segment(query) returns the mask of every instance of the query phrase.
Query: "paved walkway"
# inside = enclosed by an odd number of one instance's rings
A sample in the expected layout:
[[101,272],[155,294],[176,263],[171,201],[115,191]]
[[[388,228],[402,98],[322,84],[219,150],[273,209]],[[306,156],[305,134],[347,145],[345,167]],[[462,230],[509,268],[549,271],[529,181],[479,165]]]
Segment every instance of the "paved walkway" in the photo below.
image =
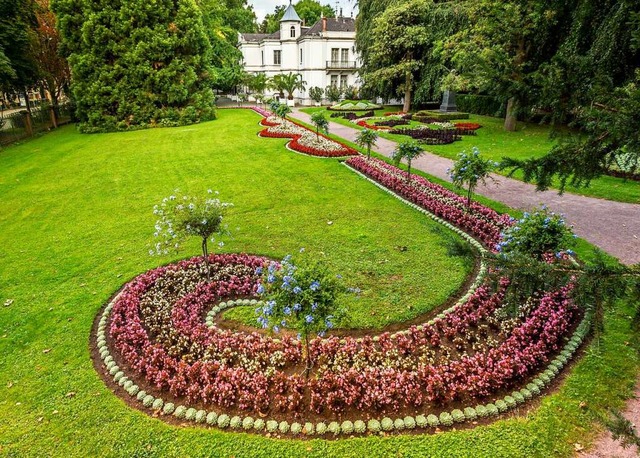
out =
[[[524,210],[530,210],[544,203],[555,212],[564,214],[568,222],[574,225],[575,233],[627,264],[640,263],[640,205],[636,204],[623,203],[565,193],[561,196],[555,191],[536,192],[533,185],[498,175],[492,175],[497,182],[489,182],[487,186],[478,186],[477,193],[512,207]],[[437,177],[450,181],[446,171],[454,163],[449,159],[428,153],[413,162],[412,166]],[[330,121],[330,132],[347,140],[354,141],[359,130]],[[396,142],[379,137],[375,151],[389,158],[396,147]],[[295,107],[292,116],[310,124],[310,116]]]

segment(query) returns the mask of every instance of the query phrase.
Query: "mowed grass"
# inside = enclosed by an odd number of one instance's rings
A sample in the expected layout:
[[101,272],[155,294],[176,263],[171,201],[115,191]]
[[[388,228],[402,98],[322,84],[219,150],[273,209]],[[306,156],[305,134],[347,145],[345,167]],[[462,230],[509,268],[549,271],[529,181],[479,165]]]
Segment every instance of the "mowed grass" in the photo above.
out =
[[[212,187],[237,206],[227,219],[234,234],[224,250],[253,252],[278,257],[304,246],[308,255],[323,257],[350,282],[366,290],[360,304],[377,304],[402,293],[399,299],[436,294],[440,284],[456,287],[467,270],[462,261],[445,257],[425,219],[331,160],[308,158],[284,150],[284,141],[256,137],[258,117],[250,111],[221,111],[220,120],[192,127],[103,135],[80,135],[69,127],[0,153],[0,401],[0,456],[129,457],[245,457],[414,456],[524,457],[571,456],[576,441],[586,446],[595,434],[591,424],[591,410],[620,404],[633,388],[637,354],[630,345],[629,307],[623,305],[608,315],[604,342],[589,351],[557,393],[543,400],[541,407],[523,418],[506,420],[470,430],[428,435],[327,440],[286,440],[193,427],[175,427],[129,407],[106,388],[91,364],[88,343],[92,322],[101,305],[128,279],[145,270],[177,258],[150,258],[146,247],[153,225],[152,205],[178,187],[193,193]],[[413,279],[415,287],[394,289],[397,275]],[[197,252],[197,241],[192,241],[184,255]],[[375,272],[374,280],[368,281],[368,270]],[[445,265],[451,272],[436,270]],[[408,246],[406,253],[395,246]]]
[[[547,154],[557,142],[557,138],[550,138],[550,127],[532,123],[519,122],[517,132],[507,132],[503,129],[504,119],[471,114],[469,120],[459,120],[463,122],[475,122],[482,125],[475,136],[463,136],[462,140],[446,145],[425,145],[424,149],[435,154],[455,160],[460,152],[465,150],[469,151],[474,147],[478,147],[482,155],[493,160],[498,161],[505,157],[516,159],[538,158]],[[640,203],[640,182],[607,176],[603,176],[590,183],[589,187],[581,187],[567,186],[565,191],[576,194],[623,202]],[[378,132],[381,137],[398,142],[410,140],[409,136],[390,134],[386,132]],[[356,124],[342,118],[331,118],[331,121],[361,130]],[[301,110],[309,114],[319,111],[325,111],[328,118],[332,112],[320,107],[314,107]],[[399,107],[387,107],[375,111],[376,116],[381,116],[386,113],[397,111]],[[523,174],[518,171],[513,176],[517,179],[522,180]],[[498,173],[506,174],[510,171],[505,170]],[[555,181],[555,187],[559,187],[559,182]]]

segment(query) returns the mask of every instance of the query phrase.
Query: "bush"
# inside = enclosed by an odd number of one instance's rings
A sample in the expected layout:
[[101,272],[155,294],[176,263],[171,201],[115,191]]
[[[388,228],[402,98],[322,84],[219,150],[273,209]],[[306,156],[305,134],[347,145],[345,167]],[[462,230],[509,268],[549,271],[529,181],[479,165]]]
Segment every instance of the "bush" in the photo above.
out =
[[477,414],[474,408],[470,407],[466,407],[463,412],[466,419],[471,421],[476,420],[477,416]]
[[173,413],[175,411],[175,407],[173,403],[166,403],[163,408],[162,410],[165,415],[169,415]]
[[379,421],[375,419],[370,419],[367,423],[367,428],[370,432],[375,433],[379,433],[381,430],[381,425]]
[[407,429],[415,429],[416,425],[416,421],[415,420],[412,416],[407,416],[403,419],[404,425],[404,427]]
[[398,418],[394,421],[393,425],[395,430],[400,431],[405,429],[405,425],[403,419],[399,418]]
[[383,418],[380,424],[383,431],[391,431],[394,427],[393,419],[386,417],[384,418]]
[[356,420],[353,425],[354,425],[354,431],[359,434],[361,434],[365,432],[367,428],[366,424],[361,420]]
[[273,433],[277,431],[279,426],[277,421],[274,420],[270,420],[266,422],[266,428],[268,432]]
[[533,396],[537,396],[540,394],[540,390],[539,386],[533,383],[531,383],[526,386],[526,387],[532,394]]
[[304,426],[303,433],[309,435],[313,435],[315,431],[315,429],[313,423],[309,422],[306,422]]
[[475,409],[476,413],[479,418],[486,418],[489,416],[489,412],[488,412],[486,407],[482,405],[479,405],[475,407]]
[[505,401],[503,400],[497,400],[495,403],[495,405],[499,412],[502,413],[506,412],[508,409],[508,407]]
[[243,419],[242,424],[243,429],[248,430],[252,429],[254,425],[254,420],[252,417],[248,416]]
[[415,417],[415,419],[416,425],[421,428],[424,428],[429,425],[428,424],[427,418],[423,415],[419,415]]
[[487,116],[502,118],[506,115],[506,104],[505,104],[495,97],[483,95],[463,94],[456,94],[456,103],[459,110],[470,113]]
[[191,421],[195,420],[195,417],[197,412],[195,408],[188,408],[185,414],[185,419],[189,421]]
[[499,413],[499,411],[496,405],[492,403],[490,403],[485,406],[489,416],[497,416]]
[[505,404],[506,404],[509,409],[514,408],[516,407],[517,403],[517,402],[514,397],[510,396],[506,396],[504,399]]
[[323,422],[321,422],[316,425],[316,434],[319,435],[324,435],[327,431],[327,425]]
[[217,413],[212,411],[208,413],[206,419],[206,423],[213,426],[214,425],[217,423],[218,416]]
[[335,435],[336,435],[340,434],[340,425],[338,422],[334,421],[328,424],[327,431]]
[[162,399],[160,398],[158,398],[154,400],[151,407],[155,410],[159,410],[163,407],[164,403]]
[[523,404],[526,400],[522,393],[520,392],[513,392],[511,396],[516,402],[518,404]]
[[297,422],[293,422],[290,427],[290,431],[291,433],[296,435],[301,433],[303,428],[301,424]]
[[133,397],[134,396],[136,396],[139,392],[140,391],[138,386],[137,385],[133,385],[128,389],[127,390],[128,394]]
[[195,415],[195,422],[198,423],[204,423],[206,420],[207,412],[204,410],[198,410]]
[[436,427],[440,425],[440,421],[438,417],[437,416],[433,414],[429,414],[427,417],[427,422],[430,427]]
[[179,405],[175,410],[173,414],[176,418],[181,419],[183,419],[185,416],[187,408],[185,406]]
[[454,421],[454,420],[450,413],[446,412],[442,412],[439,416],[440,424],[444,426],[449,426],[453,425]]
[[280,433],[285,434],[290,431],[290,426],[288,422],[286,421],[281,421],[278,426],[278,430]]
[[230,417],[226,414],[222,414],[218,416],[217,423],[218,427],[223,428],[227,428],[230,424]]
[[530,400],[533,398],[533,394],[529,389],[525,388],[521,390],[520,391],[521,395],[523,396],[525,400]]
[[254,430],[259,431],[260,431],[264,430],[265,426],[265,421],[259,418],[255,420],[253,426]]
[[151,407],[155,399],[154,396],[150,395],[146,395],[143,399],[142,402],[143,406],[148,408]]
[[464,413],[459,409],[454,409],[451,413],[452,419],[453,417],[454,422],[459,423],[460,423],[464,422],[466,418],[465,417]]
[[341,427],[341,431],[345,434],[349,434],[353,433],[354,429],[354,425],[351,421],[347,420],[343,421],[340,427]]
[[239,416],[235,416],[230,419],[230,423],[229,424],[232,429],[238,429],[242,427],[242,420]]

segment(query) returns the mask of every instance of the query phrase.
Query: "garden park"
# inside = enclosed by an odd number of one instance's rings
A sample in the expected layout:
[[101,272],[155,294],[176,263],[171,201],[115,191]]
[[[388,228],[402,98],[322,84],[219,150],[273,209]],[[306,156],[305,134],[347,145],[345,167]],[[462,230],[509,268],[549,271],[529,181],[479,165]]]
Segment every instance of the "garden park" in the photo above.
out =
[[[470,77],[482,57],[462,45],[484,36],[489,51],[502,37],[468,24],[473,15],[486,19],[499,11],[514,34],[516,4],[486,0],[465,3],[464,15],[447,3],[360,1],[359,36],[365,82],[359,95],[353,89],[347,98],[336,85],[331,103],[306,109],[255,96],[256,103],[216,106],[214,93],[246,87],[233,43],[239,29],[259,29],[248,2],[159,2],[152,9],[117,0],[112,8],[86,1],[52,0],[15,15],[26,27],[45,13],[55,15],[60,57],[67,57],[70,88],[64,110],[72,122],[0,149],[0,456],[229,457],[427,456],[432,457],[569,457],[601,452],[602,438],[611,433],[627,446],[640,443],[633,425],[622,414],[637,389],[640,274],[637,252],[603,243],[598,229],[578,237],[571,222],[578,213],[596,218],[615,205],[634,210],[639,203],[637,129],[629,123],[640,97],[635,74],[626,69],[605,106],[598,97],[553,103],[541,75],[517,75],[517,90],[491,71],[483,77],[499,82],[503,99]],[[1,20],[0,53],[3,99],[29,97],[25,88],[57,73],[26,57],[28,40]],[[497,180],[565,193],[591,205],[565,215],[542,203],[516,209],[484,195]],[[422,99],[454,88],[466,91],[467,100],[488,100],[504,109],[499,118],[475,107],[464,112],[436,110]],[[383,54],[376,37],[400,23],[413,27],[414,41],[395,38]],[[438,62],[456,64],[455,70],[432,66],[436,54],[414,54],[428,42],[438,48]],[[536,104],[531,102],[520,86],[526,83],[539,92]],[[429,160],[448,164],[445,174],[430,173]],[[565,65],[563,48],[544,65]],[[630,32],[625,43],[638,55],[637,36]],[[447,55],[447,36],[463,44]],[[404,96],[404,106],[384,104],[384,100]],[[572,118],[550,123],[548,113]],[[52,100],[51,117],[62,111]],[[125,12],[132,21],[112,21]]]

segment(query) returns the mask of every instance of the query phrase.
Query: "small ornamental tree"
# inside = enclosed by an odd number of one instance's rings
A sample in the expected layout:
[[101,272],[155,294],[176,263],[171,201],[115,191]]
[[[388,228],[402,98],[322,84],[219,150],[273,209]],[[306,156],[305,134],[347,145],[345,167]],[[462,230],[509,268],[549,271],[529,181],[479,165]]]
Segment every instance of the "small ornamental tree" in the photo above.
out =
[[471,199],[473,192],[479,183],[486,184],[486,179],[491,178],[490,174],[498,165],[498,163],[481,157],[478,147],[474,147],[471,153],[463,152],[458,155],[458,160],[455,161],[453,168],[448,172],[454,185],[459,188],[466,188],[467,192],[467,206],[470,207],[471,203]]
[[[160,204],[154,206],[154,214],[159,218],[156,223],[154,236],[160,240],[155,245],[154,249],[150,250],[151,255],[158,255],[167,254],[170,249],[179,250],[182,243],[189,237],[199,237],[201,241],[202,254],[207,271],[208,278],[210,278],[210,272],[208,242],[215,242],[214,235],[224,235],[226,231],[222,224],[223,218],[227,211],[234,204],[222,202],[214,196],[214,192],[209,189],[207,197],[188,196],[176,190],[174,194],[163,199]],[[223,241],[218,244],[223,247]]]
[[324,96],[324,89],[314,86],[309,89],[309,94],[312,100],[317,103],[321,103]]
[[410,182],[411,172],[411,165],[413,160],[424,154],[424,152],[420,146],[417,142],[410,141],[399,143],[396,149],[392,154],[392,158],[397,167],[403,159],[406,160],[408,168],[407,173],[407,181]]
[[367,148],[367,158],[370,159],[371,149],[374,145],[375,146],[379,136],[375,130],[369,129],[364,129],[359,132],[355,140],[358,145],[364,148]]
[[283,119],[283,121],[286,121],[286,118],[287,114],[291,113],[291,108],[286,104],[278,104],[274,111],[275,114],[279,117]]
[[311,117],[312,124],[316,127],[316,133],[319,140],[319,132],[321,131],[327,135],[329,131],[329,123],[325,116],[323,112],[314,112]]
[[573,255],[572,249],[575,245],[575,237],[570,226],[568,226],[562,216],[552,212],[543,206],[540,210],[530,213],[525,212],[523,218],[505,230],[502,234],[502,241],[494,248],[506,257],[521,255],[532,257],[539,261],[555,258],[561,258],[566,255]]
[[304,346],[306,363],[304,375],[309,376],[312,365],[311,355],[309,349],[310,336],[314,334],[322,337],[344,313],[344,309],[337,305],[336,300],[344,290],[339,283],[339,276],[332,275],[324,264],[317,262],[299,265],[294,265],[289,254],[279,263],[273,261],[257,269],[257,274],[261,275],[257,290],[264,300],[264,305],[256,309],[257,321],[263,328],[272,330],[276,333],[285,328],[296,331]]
[[340,99],[342,95],[342,90],[336,85],[328,85],[325,91],[326,95],[326,96],[329,101],[333,103],[337,103]]

